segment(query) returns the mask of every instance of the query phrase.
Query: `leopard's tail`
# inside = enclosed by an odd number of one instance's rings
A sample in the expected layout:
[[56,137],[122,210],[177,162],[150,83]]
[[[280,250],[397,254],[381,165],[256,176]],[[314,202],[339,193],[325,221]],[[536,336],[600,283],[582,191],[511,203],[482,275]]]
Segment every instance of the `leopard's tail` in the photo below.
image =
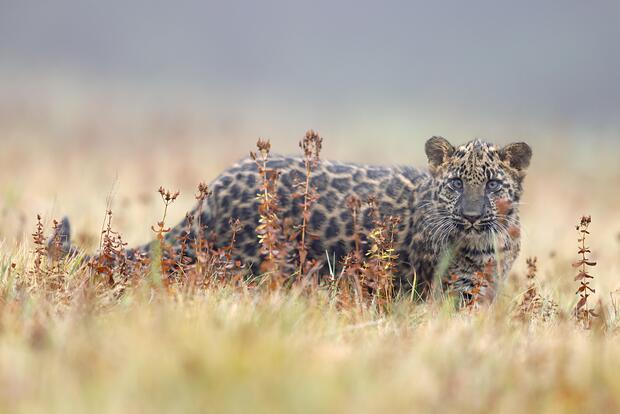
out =
[[[57,260],[62,258],[73,257],[80,255],[85,262],[100,257],[99,252],[91,255],[83,254],[81,249],[71,243],[71,226],[68,217],[64,217],[56,227],[54,232],[47,242],[47,249],[49,257]],[[154,242],[150,242],[144,245],[132,248],[128,248],[124,249],[125,254],[128,259],[134,260],[140,257],[143,258],[151,256],[151,249]],[[171,232],[166,235],[166,241],[172,245],[176,243],[177,233],[181,235],[187,234],[182,230],[188,225],[184,222]],[[189,247],[184,255],[187,260],[192,261],[196,258]],[[193,233],[186,235],[189,241],[188,244],[192,244],[194,237]],[[170,254],[167,252],[159,253],[164,254]]]
[[[71,226],[68,217],[64,217],[56,227],[54,232],[48,240],[47,245],[48,256],[56,260],[69,257],[82,256],[84,261],[88,261],[99,256],[98,253],[92,255],[82,254],[81,249],[71,243]],[[125,249],[126,256],[132,259],[138,255],[149,255],[149,250],[148,245],[135,248]]]
[[55,228],[54,232],[47,242],[48,255],[52,258],[57,259],[77,255],[78,251],[77,247],[71,245],[71,226],[68,217],[64,217]]

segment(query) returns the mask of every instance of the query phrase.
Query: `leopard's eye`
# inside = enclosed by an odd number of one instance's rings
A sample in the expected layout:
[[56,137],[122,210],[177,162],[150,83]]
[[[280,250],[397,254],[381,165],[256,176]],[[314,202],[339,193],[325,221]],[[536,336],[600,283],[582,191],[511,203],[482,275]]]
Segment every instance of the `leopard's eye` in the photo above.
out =
[[449,180],[449,184],[452,189],[457,190],[459,191],[463,189],[463,181],[459,178],[453,178]]
[[502,182],[499,180],[489,180],[486,185],[486,187],[488,191],[493,192],[498,191],[502,186]]

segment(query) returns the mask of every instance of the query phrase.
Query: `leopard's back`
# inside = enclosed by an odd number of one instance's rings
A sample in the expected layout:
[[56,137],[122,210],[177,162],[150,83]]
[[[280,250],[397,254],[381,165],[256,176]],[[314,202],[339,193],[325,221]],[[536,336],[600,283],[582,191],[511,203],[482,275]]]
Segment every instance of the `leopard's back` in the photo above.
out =
[[[399,240],[411,239],[404,234],[411,229],[410,211],[415,201],[416,188],[428,178],[426,174],[416,169],[404,167],[382,167],[327,161],[320,161],[311,171],[310,186],[317,195],[311,205],[307,222],[309,257],[322,261],[328,256],[338,261],[355,248],[356,229],[364,248],[367,234],[373,227],[372,215],[367,201],[372,197],[375,201],[377,213],[374,217],[400,217]],[[231,220],[239,219],[239,230],[235,235],[235,257],[245,263],[260,263],[259,245],[256,230],[260,220],[258,195],[261,190],[262,177],[255,161],[248,157],[225,171],[211,183],[212,194],[203,213],[203,222],[209,235],[214,236],[218,245],[223,246],[231,242]],[[302,224],[306,168],[303,158],[276,156],[270,158],[268,168],[278,171],[277,194],[278,214],[284,229],[289,231]],[[358,219],[354,222],[352,211],[347,200],[351,197],[357,198],[361,203]]]

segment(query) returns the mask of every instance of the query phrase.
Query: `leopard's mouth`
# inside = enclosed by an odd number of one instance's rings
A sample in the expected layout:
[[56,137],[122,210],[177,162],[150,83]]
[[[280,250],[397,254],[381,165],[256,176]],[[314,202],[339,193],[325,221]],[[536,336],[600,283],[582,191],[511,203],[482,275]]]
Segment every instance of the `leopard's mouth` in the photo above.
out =
[[458,229],[464,233],[475,234],[481,234],[491,232],[493,225],[493,219],[485,219],[477,221],[473,223],[463,219],[459,219],[456,224]]

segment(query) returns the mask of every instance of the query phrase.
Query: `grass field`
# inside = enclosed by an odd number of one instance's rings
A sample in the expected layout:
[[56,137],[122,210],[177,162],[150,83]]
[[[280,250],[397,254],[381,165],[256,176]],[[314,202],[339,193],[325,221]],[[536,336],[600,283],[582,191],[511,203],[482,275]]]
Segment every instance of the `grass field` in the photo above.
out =
[[[123,137],[108,140],[107,129],[85,122],[79,139],[53,139],[62,133],[45,126],[4,128],[0,152],[0,412],[203,412],[222,413],[499,412],[610,412],[620,410],[620,365],[619,328],[620,248],[620,170],[610,162],[610,148],[600,151],[566,143],[532,143],[535,151],[522,210],[523,252],[492,305],[458,311],[446,299],[424,303],[401,298],[380,308],[372,304],[343,306],[326,290],[303,292],[222,281],[192,291],[182,283],[165,288],[151,276],[123,288],[110,287],[75,260],[53,264],[44,259],[37,273],[32,238],[38,213],[42,215],[48,235],[53,218],[69,215],[74,225],[73,234],[80,246],[92,251],[97,247],[108,201],[114,213],[114,226],[132,246],[155,237],[151,228],[161,217],[163,207],[156,192],[160,185],[182,192],[170,209],[167,223],[174,224],[193,206],[196,184],[212,179],[227,165],[253,148],[256,136],[241,140],[199,139],[172,126],[152,126],[156,136],[164,127],[186,138],[176,142],[146,138],[148,130],[127,132],[144,138],[123,146]],[[582,215],[592,215],[588,244],[594,261],[591,304],[600,314],[586,330],[571,315],[577,301],[574,262],[578,261],[576,225]],[[377,143],[361,142],[351,148],[326,136],[324,157],[346,160],[392,162],[390,151],[373,151]],[[417,166],[423,164],[422,138],[406,145],[405,152]],[[294,152],[300,135],[272,142],[276,151]],[[532,283],[541,306],[518,312]],[[527,257],[538,257],[536,277],[527,280]],[[397,162],[409,157],[398,148]]]

